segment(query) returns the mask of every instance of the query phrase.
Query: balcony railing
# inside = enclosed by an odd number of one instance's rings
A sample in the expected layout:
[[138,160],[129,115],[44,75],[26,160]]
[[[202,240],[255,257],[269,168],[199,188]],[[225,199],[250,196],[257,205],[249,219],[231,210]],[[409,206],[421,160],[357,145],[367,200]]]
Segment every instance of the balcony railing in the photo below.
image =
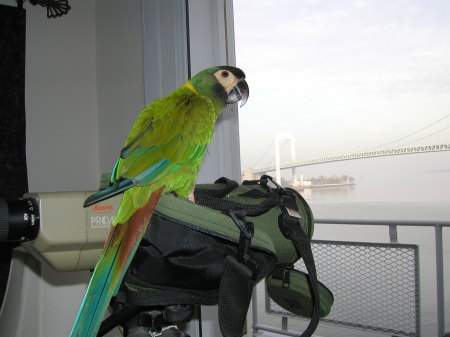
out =
[[[400,226],[434,228],[434,241],[436,280],[436,285],[437,337],[449,336],[444,333],[445,327],[444,284],[443,227],[450,227],[450,221],[383,220],[349,219],[316,219],[315,223],[320,224],[371,226],[387,226],[389,230],[389,243],[351,242],[318,240],[313,242],[313,250],[320,280],[334,292],[335,304],[330,315],[321,321],[348,327],[398,336],[421,336],[420,311],[420,299],[419,254],[418,246],[414,244],[399,244],[397,230]],[[288,327],[289,319],[294,316],[280,308],[266,296],[266,313],[281,316],[281,328],[260,324],[258,317],[258,303],[260,299],[255,291],[253,298],[253,332],[264,331],[290,336],[299,336],[299,332],[290,331]],[[303,269],[301,261],[295,268]]]

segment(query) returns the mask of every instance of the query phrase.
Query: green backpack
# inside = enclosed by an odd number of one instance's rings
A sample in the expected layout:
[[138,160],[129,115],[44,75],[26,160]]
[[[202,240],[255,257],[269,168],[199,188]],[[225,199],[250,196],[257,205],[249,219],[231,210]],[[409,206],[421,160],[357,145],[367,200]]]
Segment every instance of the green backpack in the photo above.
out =
[[[269,296],[281,307],[297,315],[311,318],[310,324],[301,336],[311,336],[317,326],[319,319],[330,312],[334,297],[327,288],[318,282],[310,242],[313,233],[314,221],[310,207],[297,191],[279,186],[270,176],[264,175],[259,180],[245,181],[241,185],[226,178],[220,178],[213,184],[198,184],[194,190],[195,203],[171,194],[161,197],[148,229],[124,278],[123,286],[126,298],[123,302],[140,307],[147,306],[182,304],[218,305],[220,329],[224,337],[237,337],[242,335],[253,287],[264,278]],[[303,257],[308,275],[294,269],[294,263]]]

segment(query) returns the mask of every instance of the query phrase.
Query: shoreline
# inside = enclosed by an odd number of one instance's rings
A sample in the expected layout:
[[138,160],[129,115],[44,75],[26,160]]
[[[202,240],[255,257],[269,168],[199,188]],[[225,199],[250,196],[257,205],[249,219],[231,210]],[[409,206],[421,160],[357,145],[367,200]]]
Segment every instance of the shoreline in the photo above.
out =
[[298,188],[299,190],[310,189],[318,188],[337,187],[342,187],[353,186],[357,184],[355,183],[349,182],[347,183],[338,183],[326,184],[322,184],[303,186],[299,186]]

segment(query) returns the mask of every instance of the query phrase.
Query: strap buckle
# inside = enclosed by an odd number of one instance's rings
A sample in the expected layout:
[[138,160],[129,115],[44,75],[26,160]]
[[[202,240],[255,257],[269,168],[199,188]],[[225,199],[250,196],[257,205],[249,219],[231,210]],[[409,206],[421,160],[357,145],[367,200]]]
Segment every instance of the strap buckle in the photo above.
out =
[[238,261],[245,264],[249,261],[248,256],[248,252],[252,239],[254,235],[254,225],[252,222],[246,221],[244,216],[238,214],[232,210],[229,210],[228,213],[240,231],[240,234],[238,250]]
[[294,269],[294,265],[290,264],[291,265],[283,265],[279,266],[273,271],[272,276],[275,279],[281,280],[282,284],[282,288],[285,289],[289,288],[290,282],[290,272]]
[[[260,180],[263,185],[270,189],[275,189],[278,193],[280,195],[284,195],[286,192],[287,191],[270,176],[268,175],[262,175]],[[270,183],[275,186],[274,188],[268,185]]]

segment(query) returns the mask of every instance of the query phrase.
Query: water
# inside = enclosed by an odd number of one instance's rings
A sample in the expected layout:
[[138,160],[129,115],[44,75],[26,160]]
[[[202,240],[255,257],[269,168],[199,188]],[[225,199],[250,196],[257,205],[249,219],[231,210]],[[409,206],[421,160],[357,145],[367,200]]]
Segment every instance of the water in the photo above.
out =
[[[316,218],[373,219],[436,220],[450,220],[450,152],[438,153],[343,162],[302,168],[301,171],[306,179],[321,175],[328,176],[334,174],[341,175],[345,174],[355,178],[356,185],[336,188],[307,189],[302,193],[310,204]],[[398,243],[418,244],[419,248],[421,319],[422,336],[436,336],[437,332],[434,228],[398,227]],[[314,239],[372,242],[389,242],[388,228],[384,226],[363,226],[316,224]],[[322,323],[315,334],[326,337],[384,336],[381,334],[348,329]],[[444,280],[450,280],[450,268],[448,268],[450,256],[450,228],[443,228],[444,261]],[[450,331],[450,282],[445,283],[446,327],[445,331]],[[305,324],[295,319],[290,321],[289,329],[301,331]],[[269,323],[280,328],[280,318],[265,316]]]

